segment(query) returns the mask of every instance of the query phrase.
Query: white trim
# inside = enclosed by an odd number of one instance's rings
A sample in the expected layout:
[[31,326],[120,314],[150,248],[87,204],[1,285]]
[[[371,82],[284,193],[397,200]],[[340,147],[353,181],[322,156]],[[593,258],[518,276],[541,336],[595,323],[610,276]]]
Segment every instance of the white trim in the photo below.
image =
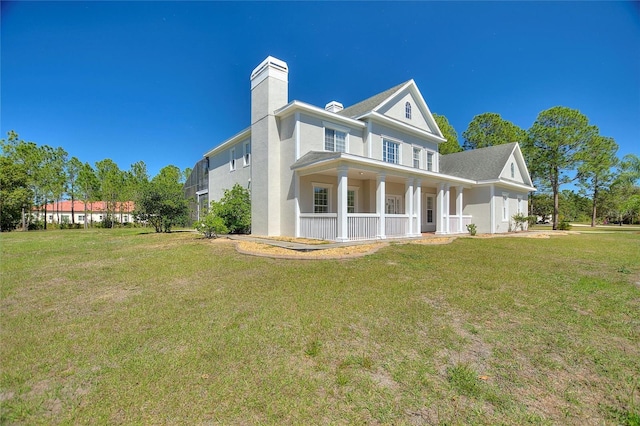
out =
[[[424,149],[421,145],[412,144],[412,166],[417,169],[422,169],[425,167],[422,167],[424,163],[423,160],[423,153]],[[417,149],[418,151],[418,166],[416,167],[414,163],[415,159],[415,153]]]
[[300,177],[298,173],[294,173],[294,188],[295,204],[294,202],[295,208],[295,227],[294,234],[296,238],[300,237],[300,216],[301,212],[300,203]]
[[[381,152],[381,159],[384,163],[391,164],[402,165],[402,149],[403,141],[395,138],[386,136],[381,134],[381,138],[382,142],[381,147],[382,151]],[[384,146],[385,140],[392,143],[396,144],[398,148],[396,158],[397,162],[390,162],[384,160],[385,154],[385,148]],[[415,170],[412,166],[411,168]]]
[[321,108],[295,100],[291,102],[278,110],[274,111],[274,115],[278,118],[284,118],[291,114],[295,113],[297,111],[303,112],[323,118],[334,122],[337,121],[343,123],[348,126],[359,128],[363,128],[367,126],[364,122],[329,112]]
[[372,119],[405,132],[407,132],[420,137],[425,138],[432,142],[438,143],[442,143],[447,140],[434,134],[397,120],[388,117],[376,112],[370,112],[356,118],[360,119],[358,120]]
[[224,141],[219,145],[204,154],[203,157],[210,157],[222,151],[232,145],[239,142],[245,138],[250,137],[251,133],[251,127],[250,127],[240,132],[228,139]]
[[250,140],[243,142],[243,167],[248,167],[251,163],[251,142]]
[[229,168],[230,172],[236,171],[237,165],[236,163],[237,161],[235,157],[235,147],[231,147],[229,151]]
[[490,233],[493,234],[495,233],[496,218],[495,217],[495,188],[492,184],[490,187],[490,224],[491,228]]
[[502,210],[502,222],[509,222],[509,193],[505,192],[502,192],[502,203],[503,201]]
[[300,157],[300,114],[301,113],[297,112],[294,114],[295,126],[295,158],[296,162]]
[[288,82],[288,67],[285,62],[271,56],[269,56],[264,60],[252,71],[250,79],[251,81],[251,91],[260,83],[268,77],[272,77],[284,82]]
[[[350,129],[342,126],[337,126],[332,123],[323,121],[323,150],[327,152],[342,152],[349,153],[349,141]],[[334,131],[334,150],[332,151],[326,149],[326,137],[327,137],[326,133],[327,129]],[[344,133],[345,137],[344,138],[344,151],[338,151],[336,148],[336,143],[335,132]]]
[[366,155],[370,158],[372,158],[372,125],[371,121],[367,121],[367,148],[368,154]]
[[515,188],[521,190],[525,192],[529,192],[536,191],[535,187],[525,185],[525,184],[516,183],[511,181],[507,181],[500,179],[492,179],[488,180],[484,180],[475,182],[478,186],[499,184],[500,186],[504,186],[510,188]]
[[312,209],[315,214],[315,188],[322,188],[328,190],[327,197],[327,213],[332,213],[332,194],[334,185],[332,184],[315,182],[311,182],[312,188]]

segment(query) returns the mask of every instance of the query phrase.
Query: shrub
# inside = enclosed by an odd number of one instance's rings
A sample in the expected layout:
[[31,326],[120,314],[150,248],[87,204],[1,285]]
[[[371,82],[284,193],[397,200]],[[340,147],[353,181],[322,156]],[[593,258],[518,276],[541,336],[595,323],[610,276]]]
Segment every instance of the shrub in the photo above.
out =
[[471,224],[466,225],[466,227],[471,236],[475,236],[477,232],[477,227],[475,224],[471,223]]
[[515,214],[517,215],[512,216],[512,218],[515,223],[515,231],[517,231],[519,227],[521,231],[525,229],[524,227],[525,223],[528,223],[528,217],[521,213]]
[[570,230],[572,227],[568,220],[563,220],[561,221],[560,221],[557,227],[558,230]]
[[215,213],[224,220],[224,223],[227,228],[229,233],[250,233],[251,227],[251,203],[249,191],[236,183],[231,190],[225,190],[222,199],[218,202],[212,202],[212,209],[215,209]]
[[217,238],[221,234],[229,233],[223,218],[219,216],[218,212],[220,204],[213,202],[212,201],[210,210],[207,213],[203,218],[195,223],[195,228],[199,233],[203,234],[205,238]]

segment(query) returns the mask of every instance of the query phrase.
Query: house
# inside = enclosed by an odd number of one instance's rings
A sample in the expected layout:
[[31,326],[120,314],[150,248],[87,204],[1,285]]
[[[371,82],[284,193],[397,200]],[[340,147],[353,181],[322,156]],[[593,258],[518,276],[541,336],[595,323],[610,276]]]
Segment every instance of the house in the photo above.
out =
[[[102,222],[107,215],[107,203],[103,201],[88,202],[85,209],[85,205],[83,201],[66,201],[57,201],[47,204],[46,209],[46,219],[47,223],[78,223],[78,224]],[[119,201],[112,210],[113,220],[122,223],[134,222],[133,214],[135,206],[133,201],[120,203]],[[37,220],[41,220],[44,216],[44,206],[34,210],[33,215]]]
[[256,235],[301,237],[342,241],[365,240],[419,236],[426,231],[446,235],[466,232],[466,225],[474,223],[480,233],[508,232],[513,226],[512,216],[517,213],[527,214],[527,196],[534,188],[518,144],[514,143],[447,155],[438,154],[438,145],[445,140],[415,82],[410,80],[347,108],[333,100],[322,108],[299,101],[288,101],[288,65],[280,59],[268,57],[251,72],[251,125],[204,154],[208,186],[197,187],[198,204],[222,198],[224,190],[238,183],[250,189],[252,206],[252,233]]

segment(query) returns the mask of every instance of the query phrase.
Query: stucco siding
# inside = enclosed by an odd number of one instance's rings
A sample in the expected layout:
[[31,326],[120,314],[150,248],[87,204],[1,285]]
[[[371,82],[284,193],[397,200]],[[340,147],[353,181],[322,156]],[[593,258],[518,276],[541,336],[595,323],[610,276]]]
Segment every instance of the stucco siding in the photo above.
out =
[[[501,174],[501,177],[507,180],[514,181],[520,183],[525,183],[522,171],[521,171],[517,161],[512,153],[508,160],[504,169]],[[512,178],[511,171],[511,165],[513,165],[513,176]]]
[[[400,143],[400,164],[411,167],[413,166],[413,147],[417,146],[430,151],[437,153],[438,148],[436,143],[427,141],[411,135],[386,127],[373,122],[372,127],[371,142],[372,146],[371,153],[372,158],[379,160],[383,160],[383,138],[388,138],[396,142]],[[423,151],[422,155],[423,159],[421,166],[422,169],[426,169],[426,155]],[[434,154],[434,170],[438,170],[436,163],[438,156]]]
[[[224,189],[231,189],[237,183],[246,188],[248,188],[251,175],[251,165],[245,166],[243,162],[244,148],[244,143],[251,140],[248,138],[237,143],[209,158],[209,200],[214,201],[220,200],[224,194]],[[236,167],[234,172],[230,170],[231,151],[235,148],[234,157],[236,161]]]
[[[385,105],[377,111],[381,113],[397,120],[421,129],[432,132],[427,123],[426,118],[422,111],[419,109],[419,105],[412,93],[407,89],[404,94],[400,94],[397,98]],[[411,106],[411,119],[406,118],[406,103],[409,102]]]
[[471,222],[476,225],[478,233],[491,233],[490,206],[491,192],[490,187],[479,187],[477,188],[471,188],[464,191],[463,197],[465,197],[465,201],[463,210],[463,214],[472,216]]

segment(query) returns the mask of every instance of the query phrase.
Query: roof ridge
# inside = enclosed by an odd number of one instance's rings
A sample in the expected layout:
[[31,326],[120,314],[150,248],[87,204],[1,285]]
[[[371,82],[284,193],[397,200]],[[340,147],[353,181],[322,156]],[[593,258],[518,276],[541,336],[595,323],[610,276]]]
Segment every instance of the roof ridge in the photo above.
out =
[[413,80],[410,79],[406,81],[377,94],[363,100],[338,112],[339,115],[350,117],[358,116],[365,112],[371,111],[386,99]]

